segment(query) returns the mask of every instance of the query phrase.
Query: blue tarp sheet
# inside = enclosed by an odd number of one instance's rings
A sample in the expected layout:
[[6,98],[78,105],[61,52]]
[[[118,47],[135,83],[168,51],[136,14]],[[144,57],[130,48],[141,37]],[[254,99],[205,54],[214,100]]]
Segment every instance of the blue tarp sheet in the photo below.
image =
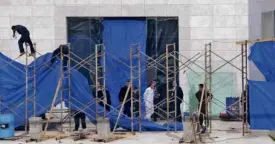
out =
[[269,130],[275,130],[275,114],[274,110],[275,100],[275,88],[274,90],[275,84],[275,47],[274,42],[259,42],[261,43],[256,43],[252,46],[250,50],[251,52],[249,58],[249,60],[253,61],[256,66],[259,70],[264,76],[266,80],[266,81],[262,82],[258,81],[249,81],[249,100],[250,122],[250,128],[252,129]]
[[[105,44],[107,53],[106,54],[106,86],[110,92],[112,104],[115,108],[120,104],[118,96],[120,88],[124,86],[129,79],[130,81],[130,45],[140,43],[140,47],[141,51],[145,53],[146,49],[146,23],[145,19],[143,20],[116,20],[113,19],[109,20],[103,20],[103,43]],[[141,75],[141,82],[142,86],[141,91],[142,97],[144,91],[146,88],[146,76],[144,71]],[[145,69],[146,65],[144,55],[142,55],[141,60],[141,70]],[[133,61],[133,66],[138,66],[138,60],[136,57]],[[138,81],[135,81],[133,83],[136,87]],[[133,46],[133,49],[137,50],[137,46]],[[138,77],[137,73],[134,73],[135,77]],[[134,69],[137,70],[137,68]]]
[[261,43],[256,43],[252,46],[250,50],[251,52],[249,58],[249,60],[252,60],[257,67],[264,76],[267,82],[275,81],[275,43],[273,42],[259,42]]
[[[1,97],[2,105],[1,109],[3,113],[9,113],[11,112],[15,114],[15,126],[19,126],[24,124],[25,118],[25,88],[26,84],[25,73],[25,66],[12,60],[0,53],[0,60],[1,58],[0,65],[2,66],[0,70],[0,93]],[[36,86],[37,87],[36,91],[37,97],[36,96],[37,106],[37,114],[41,114],[46,111],[43,107],[49,108],[53,98],[57,84],[59,79],[59,75],[58,73],[60,64],[56,64],[51,67],[52,69],[48,68],[42,64],[45,61],[49,60],[52,54],[48,54],[44,56],[37,58],[36,63],[37,72],[36,73],[36,77],[37,81]],[[28,117],[32,116],[34,108],[33,107],[33,97],[34,93],[33,88],[34,84],[33,77],[33,63],[28,68],[28,76],[29,74],[28,87],[29,87],[28,94],[29,99],[28,106]],[[7,65],[8,62],[12,65]]]
[[250,95],[249,99],[250,107],[249,106],[250,112],[250,129],[267,130],[275,130],[275,113],[274,109],[275,101],[275,82],[267,82],[253,81],[249,81],[249,91]]
[[[1,111],[4,113],[11,113],[15,114],[15,126],[19,126],[24,125],[25,119],[25,85],[26,87],[25,78],[25,66],[12,60],[0,53],[0,63],[1,67],[0,72],[0,92],[2,105],[1,106]],[[45,66],[49,63],[51,56],[50,52],[36,59],[36,67],[37,71],[36,78],[36,112],[37,110],[36,116],[46,112],[50,108],[60,76],[59,69],[60,71],[60,62],[58,61],[50,67]],[[87,80],[81,73],[76,70],[72,70],[70,75],[71,79],[71,95],[72,109],[79,110],[83,110],[91,122],[95,123],[95,106],[93,96]],[[142,120],[142,131],[163,131],[167,130],[166,126],[163,126],[147,120]],[[28,86],[30,89],[28,92],[29,97],[33,97],[33,80],[32,75],[34,66],[31,63],[28,67],[29,75]],[[118,126],[123,128],[127,130],[131,130],[131,119],[121,116],[121,120],[118,121]],[[107,115],[110,119],[111,127],[113,127],[116,121],[118,116],[118,112],[112,111],[111,113],[107,113]],[[30,98],[28,102],[28,118],[32,115],[34,110],[33,105],[32,98]],[[63,96],[66,102],[68,99],[68,93],[64,91]],[[134,130],[138,132],[138,123],[135,119]],[[66,78],[62,84],[63,88],[66,88],[68,85]],[[178,131],[183,129],[182,125],[178,125]],[[103,111],[103,108],[99,106],[99,111]],[[57,103],[59,103],[59,98],[57,98]],[[173,129],[172,124],[169,128]]]

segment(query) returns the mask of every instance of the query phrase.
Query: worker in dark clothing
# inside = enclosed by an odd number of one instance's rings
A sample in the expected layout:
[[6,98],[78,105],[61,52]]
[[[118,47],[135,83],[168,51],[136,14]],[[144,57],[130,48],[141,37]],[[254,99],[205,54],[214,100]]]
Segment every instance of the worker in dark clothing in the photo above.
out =
[[20,53],[19,57],[20,55],[21,57],[24,53],[25,55],[25,51],[23,47],[23,43],[27,43],[30,47],[31,52],[30,56],[35,56],[35,50],[33,46],[33,44],[30,38],[30,34],[28,30],[25,26],[19,25],[15,25],[10,28],[13,30],[13,37],[15,37],[15,32],[16,32],[21,35],[21,37],[18,42]]
[[[207,113],[207,109],[206,108],[208,107],[208,103],[207,103],[210,97],[211,100],[213,96],[212,95],[208,90],[207,91],[206,89],[204,94],[203,97],[201,109],[199,117],[199,118],[200,125],[202,128],[203,124],[205,118],[205,122],[206,126],[207,126],[209,122],[208,123],[208,119],[209,118],[205,117]],[[195,94],[198,101],[199,102],[198,109],[200,108],[201,98],[203,90],[204,84],[199,84],[199,91]],[[205,94],[206,93],[208,94],[205,95]]]
[[[127,97],[126,95],[126,100],[124,106],[124,110],[123,112],[126,116],[131,117],[131,89],[130,87]],[[118,95],[120,103],[123,103],[123,101],[125,97],[127,90],[130,85],[130,81],[127,81],[126,85],[120,89],[119,96]]]
[[67,69],[68,57],[69,51],[69,47],[66,45],[61,45],[56,49],[55,49],[52,55],[51,61],[51,65],[54,63],[57,57],[60,58],[61,58],[61,54],[63,57],[63,69],[65,70]]
[[[111,99],[110,94],[108,90],[105,90],[106,98],[105,100],[104,96],[103,89],[101,85],[98,83],[98,87],[97,91],[98,90],[97,92],[99,101],[99,105],[103,107],[104,107],[104,102],[105,104],[106,111],[110,111],[111,105]],[[96,92],[95,94],[96,88],[93,92],[94,99],[95,97],[96,99]]]
[[173,99],[174,101],[175,89],[177,94],[176,98],[176,102],[175,107],[176,105],[176,111],[177,115],[176,119],[178,122],[182,122],[182,119],[181,110],[180,106],[183,100],[183,92],[180,86],[178,86],[176,82],[173,82],[173,84],[174,90],[172,94]]
[[74,116],[75,127],[74,131],[78,131],[80,122],[78,121],[81,120],[82,129],[85,130],[86,128],[86,118],[85,113],[81,112],[75,111]]

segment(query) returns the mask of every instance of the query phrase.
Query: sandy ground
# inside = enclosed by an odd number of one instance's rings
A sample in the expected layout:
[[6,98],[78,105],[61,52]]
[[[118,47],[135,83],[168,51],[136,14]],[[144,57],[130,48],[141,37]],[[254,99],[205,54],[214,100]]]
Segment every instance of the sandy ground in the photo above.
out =
[[[208,136],[204,136],[203,138],[206,143],[223,144],[272,144],[274,143],[268,135],[270,133],[267,131],[250,131],[250,133],[242,137],[242,130],[240,122],[230,122],[212,121],[213,126],[212,133]],[[141,133],[137,133],[136,135],[128,134],[123,136],[123,138],[109,142],[109,144],[179,144],[179,139],[183,134],[183,132],[176,132],[178,133],[170,132],[171,133],[163,132],[145,132]],[[91,138],[83,140],[75,141],[70,137],[60,140],[55,140],[54,138],[42,141],[37,143],[42,144],[61,144],[59,143],[68,144],[93,144],[104,143],[102,142],[94,142]],[[9,141],[5,140],[0,141],[1,144],[21,144],[25,143],[26,138],[15,141]],[[33,144],[37,142],[29,142],[29,144]]]

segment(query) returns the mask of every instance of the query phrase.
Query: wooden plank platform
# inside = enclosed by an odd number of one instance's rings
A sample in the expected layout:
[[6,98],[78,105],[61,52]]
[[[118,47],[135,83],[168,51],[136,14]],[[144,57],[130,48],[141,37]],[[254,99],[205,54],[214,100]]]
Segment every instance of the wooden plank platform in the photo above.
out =
[[121,139],[130,137],[135,135],[136,134],[128,133],[114,133],[116,134],[111,134],[110,138],[106,139],[98,138],[98,136],[96,134],[93,136],[91,141],[96,142],[103,142],[105,143]]
[[34,142],[32,141],[39,142],[46,140],[53,139],[59,140],[69,137],[70,135],[65,133],[57,132],[47,132],[40,138],[42,139],[32,139],[30,138],[26,140],[27,144],[29,142]]

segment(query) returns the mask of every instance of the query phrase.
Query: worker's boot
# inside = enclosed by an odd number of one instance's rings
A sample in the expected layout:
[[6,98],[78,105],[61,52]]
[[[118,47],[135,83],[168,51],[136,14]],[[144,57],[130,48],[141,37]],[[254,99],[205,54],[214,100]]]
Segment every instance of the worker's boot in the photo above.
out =
[[201,128],[201,132],[202,134],[206,132],[207,129],[206,126],[202,126]]
[[25,54],[25,52],[21,52],[19,56],[20,57]]
[[30,53],[29,56],[35,57],[36,54],[34,53]]

